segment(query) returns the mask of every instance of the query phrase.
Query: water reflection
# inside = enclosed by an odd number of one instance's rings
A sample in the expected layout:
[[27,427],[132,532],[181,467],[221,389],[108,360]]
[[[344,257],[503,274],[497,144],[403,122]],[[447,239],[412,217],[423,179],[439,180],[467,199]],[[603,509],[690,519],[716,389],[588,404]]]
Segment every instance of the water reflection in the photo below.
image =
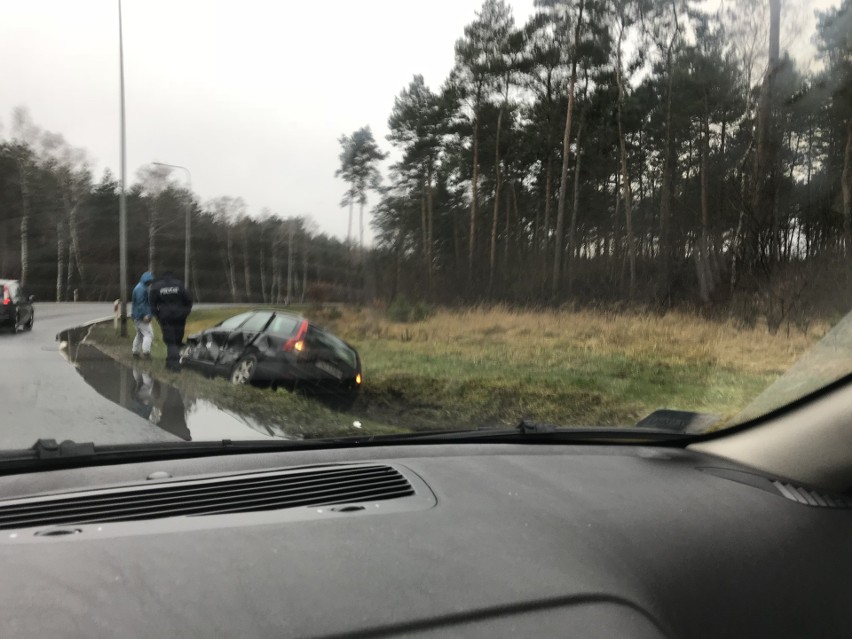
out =
[[[132,411],[156,425],[186,441],[192,440],[192,436],[187,424],[186,415],[187,411],[182,397],[179,391],[172,386],[156,383],[148,372],[134,366],[132,373],[134,390],[129,407]],[[121,366],[122,372],[126,371],[126,367]]]
[[131,368],[116,361],[85,341],[86,330],[62,332],[57,338],[62,342],[62,352],[88,384],[104,397],[135,413],[144,419],[183,440],[198,440],[205,441],[226,439],[239,440],[275,438],[295,439],[301,436],[286,433],[278,424],[264,424],[252,417],[225,410],[206,400],[185,397],[178,388],[155,380],[142,362]]

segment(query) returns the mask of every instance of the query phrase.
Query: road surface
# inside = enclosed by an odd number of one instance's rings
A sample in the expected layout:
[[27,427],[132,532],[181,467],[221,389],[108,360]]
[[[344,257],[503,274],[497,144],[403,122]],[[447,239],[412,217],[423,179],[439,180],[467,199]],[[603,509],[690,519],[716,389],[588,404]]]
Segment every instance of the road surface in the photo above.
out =
[[112,316],[112,305],[108,303],[86,303],[72,304],[36,303],[35,308],[35,323],[32,332],[0,333],[0,449],[29,448],[39,438],[108,444],[159,441],[179,441],[174,436],[103,397],[87,384],[60,352],[56,336],[60,332],[92,320]]

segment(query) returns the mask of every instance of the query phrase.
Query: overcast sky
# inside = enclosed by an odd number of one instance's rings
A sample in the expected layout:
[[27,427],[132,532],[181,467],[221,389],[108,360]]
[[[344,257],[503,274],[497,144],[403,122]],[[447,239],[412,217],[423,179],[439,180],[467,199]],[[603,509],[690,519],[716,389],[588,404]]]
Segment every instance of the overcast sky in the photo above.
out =
[[[369,124],[381,146],[388,150],[386,122],[395,97],[416,72],[423,74],[427,83],[437,90],[453,64],[453,44],[481,4],[481,0],[324,0],[320,1],[200,0],[123,0],[127,122],[128,179],[133,182],[137,169],[151,160],[184,165],[192,171],[193,189],[203,201],[221,195],[243,196],[254,215],[266,206],[280,215],[310,215],[323,231],[345,237],[347,214],[338,205],[345,186],[333,176],[338,164],[338,136]],[[14,106],[27,106],[36,125],[63,134],[70,143],[88,150],[97,180],[107,166],[118,176],[119,154],[117,0],[0,0],[0,135],[7,138]],[[523,23],[532,12],[533,0],[511,0],[517,23]],[[830,5],[832,0],[807,0],[813,7]],[[814,26],[805,28],[807,41]]]

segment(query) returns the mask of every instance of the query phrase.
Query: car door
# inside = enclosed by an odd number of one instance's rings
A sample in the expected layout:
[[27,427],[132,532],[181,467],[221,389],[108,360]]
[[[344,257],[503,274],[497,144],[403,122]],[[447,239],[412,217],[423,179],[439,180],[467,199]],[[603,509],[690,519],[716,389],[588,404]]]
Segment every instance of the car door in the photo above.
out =
[[236,329],[228,334],[224,345],[221,349],[217,366],[223,370],[229,370],[243,355],[249,347],[268,324],[272,317],[273,313],[268,311],[259,311],[254,313]]
[[222,352],[226,349],[231,333],[251,317],[254,312],[247,312],[228,318],[216,326],[203,332],[193,356],[196,361],[217,368],[222,357]]

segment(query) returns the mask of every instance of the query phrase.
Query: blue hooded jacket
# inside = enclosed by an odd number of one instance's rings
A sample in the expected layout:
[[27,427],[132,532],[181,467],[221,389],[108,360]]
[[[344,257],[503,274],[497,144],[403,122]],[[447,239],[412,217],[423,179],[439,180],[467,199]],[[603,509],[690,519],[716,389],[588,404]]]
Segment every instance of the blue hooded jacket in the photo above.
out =
[[142,320],[146,316],[152,317],[153,315],[149,300],[149,292],[147,286],[148,283],[153,282],[155,276],[150,272],[146,271],[142,275],[139,281],[132,291],[132,311],[131,315],[133,320]]

